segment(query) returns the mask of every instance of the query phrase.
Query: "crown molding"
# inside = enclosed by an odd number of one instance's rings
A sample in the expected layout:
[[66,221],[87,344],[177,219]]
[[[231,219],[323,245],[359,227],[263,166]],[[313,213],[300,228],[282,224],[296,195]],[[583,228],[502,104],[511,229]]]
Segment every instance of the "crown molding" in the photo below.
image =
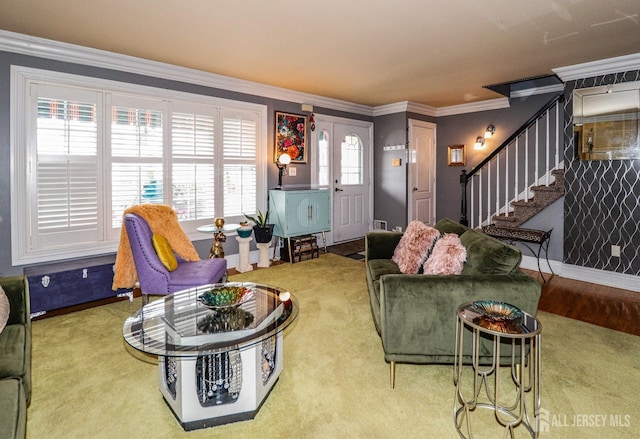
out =
[[437,108],[436,117],[464,114],[498,109],[509,108],[510,106],[509,99],[505,97],[506,98],[500,98],[470,103]]
[[516,91],[511,93],[510,98],[517,98],[526,97],[534,95],[552,93],[564,92],[564,84],[555,84],[557,85],[552,85]]
[[552,69],[553,72],[564,82],[601,75],[616,73],[634,70],[640,70],[640,53],[637,53],[628,55],[568,66]]
[[373,109],[373,116],[381,116],[391,114],[406,112],[410,112],[427,116],[436,117],[437,108],[423,104],[407,101],[378,106]]
[[436,117],[454,115],[506,108],[510,108],[509,98],[499,98],[495,99],[482,101],[471,103],[438,108],[426,105],[408,101],[374,107],[373,117],[397,113],[408,112],[429,116]]
[[436,117],[438,108],[423,104],[412,102],[407,102],[407,112],[409,112],[423,115]]
[[263,84],[229,77],[221,75],[116,53],[12,32],[0,30],[0,50],[48,59],[126,72],[159,78],[184,82],[241,93],[296,103],[305,103],[324,108],[351,113],[369,116],[373,116],[373,108],[368,106]]
[[374,117],[406,112],[408,107],[408,101],[403,101],[405,102],[400,102],[396,103],[383,105],[374,107],[373,112]]

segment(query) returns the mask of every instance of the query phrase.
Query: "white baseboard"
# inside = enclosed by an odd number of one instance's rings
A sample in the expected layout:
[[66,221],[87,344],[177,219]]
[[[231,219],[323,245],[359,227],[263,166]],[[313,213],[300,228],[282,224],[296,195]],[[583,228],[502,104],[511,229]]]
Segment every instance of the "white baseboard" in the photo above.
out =
[[638,276],[614,272],[603,270],[577,266],[568,264],[563,264],[562,277],[613,287],[633,291],[640,292],[640,280]]
[[[640,284],[638,276],[631,275],[603,270],[566,264],[556,261],[550,260],[549,262],[555,274],[561,277],[617,288],[640,292]],[[523,256],[521,267],[529,270],[538,271],[538,263],[536,258],[531,256]],[[545,259],[540,259],[540,267],[543,273],[551,273]]]
[[[530,256],[523,255],[521,264],[521,268],[522,268],[534,271],[539,271],[538,262],[537,258]],[[561,273],[563,264],[558,261],[549,260],[549,264],[550,264],[554,274],[559,275],[557,274]],[[548,265],[546,259],[542,258],[540,260],[540,269],[543,273],[547,273],[551,274],[551,270],[550,270]]]

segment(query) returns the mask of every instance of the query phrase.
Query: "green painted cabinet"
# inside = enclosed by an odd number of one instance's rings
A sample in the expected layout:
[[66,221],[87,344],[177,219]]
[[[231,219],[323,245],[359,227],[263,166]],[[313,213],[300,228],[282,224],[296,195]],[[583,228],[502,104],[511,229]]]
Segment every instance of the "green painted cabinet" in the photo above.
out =
[[329,231],[331,226],[330,190],[311,189],[309,190],[270,190],[269,195],[269,202],[270,220],[274,225],[274,236],[285,238]]

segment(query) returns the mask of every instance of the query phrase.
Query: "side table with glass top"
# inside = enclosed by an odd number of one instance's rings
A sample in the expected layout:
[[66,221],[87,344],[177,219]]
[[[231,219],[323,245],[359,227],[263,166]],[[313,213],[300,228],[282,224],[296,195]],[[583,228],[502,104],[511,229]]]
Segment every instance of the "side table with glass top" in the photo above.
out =
[[[540,372],[540,346],[541,324],[534,316],[507,303],[487,300],[468,303],[459,306],[457,310],[456,338],[454,372],[455,395],[454,408],[454,420],[456,429],[462,438],[472,438],[472,417],[477,408],[492,410],[499,425],[500,437],[514,437],[517,428],[526,430],[532,438],[537,438],[539,433],[540,395],[541,376]],[[488,349],[492,358],[489,362],[481,361],[481,351],[485,355]],[[471,335],[470,347],[464,340]]]
[[199,226],[197,230],[203,233],[212,233],[213,237],[212,244],[209,255],[209,258],[224,258],[225,254],[222,245],[226,240],[226,233],[236,232],[241,227],[240,224],[225,224],[224,218],[216,218],[214,224]]
[[[271,286],[238,282],[232,283],[207,285],[178,292],[145,305],[124,322],[123,336],[127,343],[139,351],[158,356],[159,389],[169,407],[184,429],[191,430],[254,418],[259,409],[278,379],[283,369],[283,332],[295,319],[298,313],[297,300],[288,292]],[[252,291],[251,298],[237,306],[215,307],[206,305],[198,298],[207,292],[226,287],[246,288]]]

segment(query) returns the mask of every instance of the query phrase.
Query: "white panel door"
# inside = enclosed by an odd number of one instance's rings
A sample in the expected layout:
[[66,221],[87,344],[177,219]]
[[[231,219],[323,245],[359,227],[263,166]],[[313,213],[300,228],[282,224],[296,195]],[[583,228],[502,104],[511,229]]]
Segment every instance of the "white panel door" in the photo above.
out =
[[354,125],[335,123],[333,129],[333,196],[333,220],[332,229],[334,242],[342,242],[362,238],[369,231],[369,189],[370,185],[369,166],[369,157],[371,146],[370,130],[365,127]]
[[409,127],[410,140],[409,145],[409,192],[410,196],[409,209],[409,220],[418,220],[430,225],[434,225],[436,215],[435,192],[436,170],[435,162],[436,146],[436,126],[432,123],[414,120],[410,120]]

